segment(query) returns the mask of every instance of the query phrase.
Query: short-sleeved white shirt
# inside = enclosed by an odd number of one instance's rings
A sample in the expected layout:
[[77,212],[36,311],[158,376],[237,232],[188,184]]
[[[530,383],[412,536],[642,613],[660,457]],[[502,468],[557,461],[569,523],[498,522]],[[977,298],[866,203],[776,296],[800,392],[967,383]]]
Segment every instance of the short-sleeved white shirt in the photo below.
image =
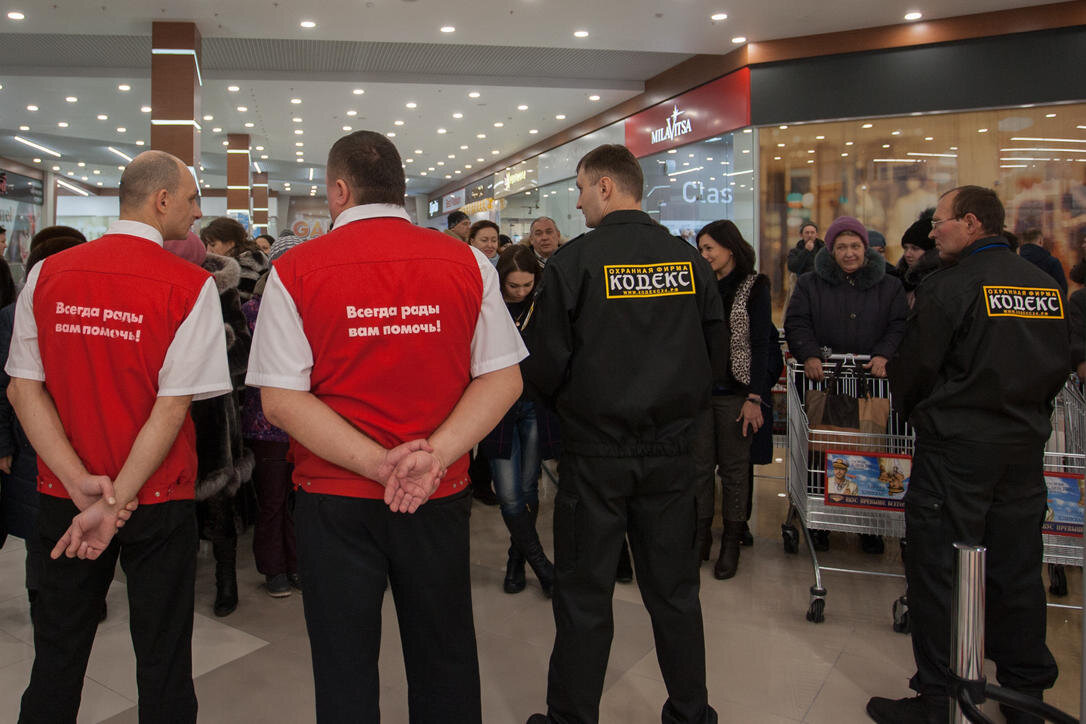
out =
[[[308,391],[313,363],[312,349],[304,332],[303,323],[292,298],[273,267],[266,285],[254,334],[246,382],[252,386]],[[472,246],[483,282],[482,302],[471,344],[471,375],[476,377],[517,364],[529,354],[502,299],[497,272],[489,260]],[[386,204],[368,204],[352,207],[342,212],[335,221],[333,228],[364,219],[386,217],[409,219],[403,207]]]
[[[193,307],[178,329],[168,349],[158,376],[158,396],[179,396],[192,395],[194,400],[210,398],[232,391],[229,374],[221,309],[214,281],[210,276],[203,286]],[[34,292],[42,265],[38,264],[31,271],[17,301],[11,346],[5,370],[9,376],[40,381],[46,380],[38,343],[38,331],[33,309]],[[136,221],[120,220],[110,226],[106,233],[141,237],[162,245],[162,235],[153,227]]]

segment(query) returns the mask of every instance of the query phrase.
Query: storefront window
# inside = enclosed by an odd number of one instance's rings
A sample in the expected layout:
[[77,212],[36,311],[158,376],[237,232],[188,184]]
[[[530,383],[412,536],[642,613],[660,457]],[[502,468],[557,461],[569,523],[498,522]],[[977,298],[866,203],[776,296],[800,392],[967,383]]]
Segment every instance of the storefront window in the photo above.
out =
[[769,275],[773,283],[776,320],[781,320],[783,306],[795,279],[786,268],[787,251],[798,242],[800,224],[813,219],[822,233],[837,215],[852,215],[886,236],[888,261],[899,260],[901,235],[925,208],[933,207],[941,194],[959,185],[973,184],[995,188],[1007,209],[1007,228],[1018,234],[1033,228],[1043,231],[1046,247],[1069,269],[1081,259],[1086,223],[1086,103],[941,114],[917,115],[805,124],[759,129],[759,157],[761,270]]

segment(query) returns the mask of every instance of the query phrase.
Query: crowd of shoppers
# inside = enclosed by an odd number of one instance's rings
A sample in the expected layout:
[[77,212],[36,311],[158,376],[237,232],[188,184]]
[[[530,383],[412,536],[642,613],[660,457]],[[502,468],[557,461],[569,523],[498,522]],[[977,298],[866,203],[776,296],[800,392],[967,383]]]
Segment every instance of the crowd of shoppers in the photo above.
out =
[[[31,245],[26,290],[0,311],[4,395],[0,407],[3,532],[27,539],[26,583],[35,631],[36,659],[22,707],[26,721],[74,720],[80,683],[116,560],[128,571],[141,709],[164,708],[180,721],[195,721],[190,659],[196,535],[209,539],[216,569],[215,615],[226,616],[237,608],[238,492],[250,484],[258,503],[252,549],[268,595],[278,598],[303,589],[320,721],[377,721],[380,606],[390,585],[401,629],[413,722],[479,722],[480,682],[471,607],[467,523],[472,500],[493,496],[510,536],[503,590],[524,592],[528,566],[554,605],[555,627],[545,714],[532,715],[531,724],[596,721],[613,629],[611,597],[631,551],[667,691],[664,722],[716,722],[706,694],[698,563],[711,557],[718,477],[722,528],[714,578],[735,577],[751,511],[755,437],[767,435],[780,355],[769,278],[758,272],[755,250],[731,220],[713,221],[696,233],[696,250],[641,211],[641,166],[624,146],[600,146],[577,164],[578,205],[591,232],[566,242],[552,218],[536,218],[524,242],[504,244],[499,224],[454,212],[445,234],[412,226],[403,210],[403,168],[394,145],[383,135],[358,131],[338,140],[328,157],[331,232],[306,243],[290,234],[252,238],[238,221],[219,217],[192,234],[199,211],[191,177],[175,158],[157,151],[139,155],[121,177],[121,219],[94,245],[64,226],[42,231]],[[987,189],[960,186],[907,228],[896,268],[886,261],[886,239],[851,216],[836,217],[824,233],[806,221],[787,265],[797,276],[783,321],[788,347],[810,381],[821,382],[826,351],[866,355],[869,374],[889,378],[897,402],[919,433],[906,511],[917,698],[870,701],[867,712],[878,722],[936,721],[945,708],[949,533],[990,547],[999,592],[988,637],[1001,684],[1039,698],[1057,674],[1044,640],[1039,527],[1045,501],[1039,462],[1053,397],[1071,369],[1086,374],[1086,289],[1070,296],[1036,235],[1024,232],[1021,258],[1008,247],[999,200]],[[543,459],[559,460],[552,559],[537,531]],[[1033,316],[994,314],[985,284],[1046,301]],[[105,308],[129,325],[74,325],[65,315],[96,318]],[[1014,376],[1009,351],[1029,353],[1033,376]],[[116,274],[117,257],[139,261],[137,275]],[[870,535],[863,549],[881,553],[882,540]],[[824,531],[814,531],[815,547],[829,547]]]

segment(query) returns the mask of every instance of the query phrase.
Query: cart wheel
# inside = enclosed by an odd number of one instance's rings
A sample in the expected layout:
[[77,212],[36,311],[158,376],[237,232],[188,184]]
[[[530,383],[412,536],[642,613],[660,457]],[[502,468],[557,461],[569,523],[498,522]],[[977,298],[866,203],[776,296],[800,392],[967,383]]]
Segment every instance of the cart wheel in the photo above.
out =
[[797,528],[792,525],[785,524],[781,526],[783,543],[785,552],[791,554],[797,554],[799,545],[799,536]]
[[1049,577],[1050,579],[1049,592],[1056,596],[1066,596],[1068,593],[1067,578],[1064,566],[1056,564],[1049,564]]
[[898,633],[907,634],[910,632],[909,612],[907,599],[904,595],[894,601],[892,612],[893,612],[893,630]]
[[820,598],[811,601],[809,609],[806,615],[807,621],[814,623],[822,623],[824,620],[824,616],[825,600]]

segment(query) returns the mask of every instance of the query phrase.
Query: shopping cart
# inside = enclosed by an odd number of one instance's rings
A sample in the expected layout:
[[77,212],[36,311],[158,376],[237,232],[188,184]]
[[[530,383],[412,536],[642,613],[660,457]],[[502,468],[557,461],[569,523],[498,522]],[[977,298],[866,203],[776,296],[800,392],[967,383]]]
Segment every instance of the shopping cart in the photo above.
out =
[[[1069,484],[1074,482],[1081,500],[1083,475],[1086,471],[1086,398],[1083,394],[1081,384],[1077,377],[1072,376],[1056,398],[1052,419],[1052,433],[1045,449],[1045,474],[1060,477]],[[1045,526],[1052,531],[1044,534],[1044,560],[1048,565],[1050,593],[1057,596],[1066,596],[1068,591],[1065,565],[1083,567],[1083,540],[1081,536],[1081,526],[1065,526],[1056,521],[1050,521]],[[1050,487],[1050,513],[1058,508]]]
[[[870,497],[856,496],[837,496],[841,503],[828,503],[826,492],[826,459],[836,454],[838,458],[855,459],[852,455],[900,461],[901,468],[911,459],[914,444],[912,430],[894,410],[891,400],[885,433],[844,432],[810,427],[805,404],[811,390],[827,390],[827,381],[814,382],[805,377],[803,363],[792,359],[788,366],[788,451],[787,484],[790,503],[787,519],[781,527],[785,551],[798,553],[799,533],[794,522],[798,520],[803,531],[811,557],[815,580],[810,589],[810,603],[806,616],[808,621],[819,623],[823,621],[827,591],[822,582],[822,572],[856,573],[904,579],[904,574],[821,566],[810,533],[811,529],[879,535],[901,539],[904,535],[904,518],[899,507],[878,509],[878,501]],[[890,399],[888,380],[868,376],[861,367],[870,359],[865,355],[825,355],[823,363],[828,380],[831,371],[836,375],[837,392],[857,396],[861,385],[865,385],[871,397]],[[907,599],[902,595],[894,605],[895,629],[907,630]],[[896,496],[887,494],[887,503]]]

